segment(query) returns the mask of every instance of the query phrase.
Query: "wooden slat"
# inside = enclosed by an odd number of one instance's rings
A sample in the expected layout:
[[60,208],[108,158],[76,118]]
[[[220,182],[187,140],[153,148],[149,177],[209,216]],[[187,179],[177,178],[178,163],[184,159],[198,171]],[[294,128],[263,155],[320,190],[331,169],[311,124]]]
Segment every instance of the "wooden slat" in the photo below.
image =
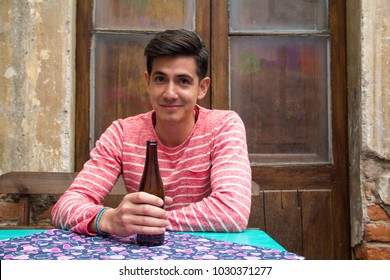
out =
[[259,228],[264,230],[265,229],[264,210],[264,198],[263,193],[264,192],[260,191],[260,187],[256,182],[252,181],[252,195],[251,212],[250,217],[248,223],[248,227],[252,228]]
[[[211,37],[210,33],[211,15],[211,4],[209,0],[196,0],[196,18],[195,22],[196,26],[196,30],[202,39],[207,49],[209,50],[211,49],[210,44]],[[209,89],[209,93],[201,100],[197,100],[199,105],[207,108],[211,108],[211,95]],[[210,68],[209,70],[209,76],[210,74]]]
[[228,41],[229,41],[228,12],[228,0],[212,0],[212,13],[213,17],[211,29],[211,34],[212,38],[211,43],[211,83],[212,90],[211,95],[212,109],[229,109],[229,71],[228,73],[229,66],[228,62],[229,50]]
[[33,224],[35,225],[2,225],[0,226],[0,230],[7,229],[15,230],[16,229],[30,229],[28,230],[35,229],[53,229],[53,225]]
[[[332,0],[329,3],[329,26],[331,34],[330,45],[331,80],[332,110],[332,134],[333,160],[335,169],[334,176],[335,183],[332,189],[331,208],[332,206],[332,218],[330,227],[332,227],[333,247],[331,258],[336,259],[351,259],[350,222],[350,217],[348,173],[349,168],[348,157],[348,107],[347,78],[346,45],[347,38],[346,33],[346,1]],[[323,257],[322,253],[319,257]]]
[[302,247],[301,214],[301,209],[299,201],[299,195],[297,191],[264,191],[265,222],[265,231],[287,250],[302,255],[303,252]]
[[[0,193],[15,194],[62,194],[67,190],[76,177],[78,173],[56,172],[12,172],[1,175],[0,180]],[[121,195],[126,194],[125,187],[123,180],[120,178],[114,187],[111,193],[113,195]]]
[[333,167],[328,165],[322,165],[316,166],[305,166],[304,168],[301,166],[263,166],[260,168],[253,168],[252,172],[253,180],[257,182],[261,187],[261,189],[274,190],[278,190],[282,186],[283,188],[292,190],[308,188],[313,189],[322,189],[334,185],[335,176]]
[[331,191],[327,190],[309,190],[300,192],[302,211],[302,221],[303,243],[303,253],[307,259],[314,259],[318,260],[325,259],[334,259],[334,243],[332,231],[332,227],[328,226],[332,224],[331,207]]
[[84,163],[88,160],[90,149],[89,151],[90,111],[90,65],[92,34],[93,24],[92,20],[93,16],[93,0],[77,0],[76,19],[76,71],[76,100],[75,123],[77,123],[75,131],[75,165],[76,171],[80,171],[82,168]]
[[29,195],[25,194],[21,194],[20,196],[19,207],[19,218],[18,225],[23,226],[28,226],[30,223],[30,199]]

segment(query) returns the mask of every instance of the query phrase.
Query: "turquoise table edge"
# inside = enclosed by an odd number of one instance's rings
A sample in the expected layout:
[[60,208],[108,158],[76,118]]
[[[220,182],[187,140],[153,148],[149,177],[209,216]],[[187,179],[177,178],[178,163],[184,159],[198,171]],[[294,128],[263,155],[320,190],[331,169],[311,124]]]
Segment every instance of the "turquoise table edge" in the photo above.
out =
[[0,229],[0,240],[2,240],[15,237],[20,237],[30,235],[32,234],[46,231],[46,229],[38,229],[34,230],[26,229],[21,230],[19,229]]
[[278,243],[271,237],[263,231],[258,229],[247,229],[243,232],[233,232],[229,233],[219,232],[181,232],[183,233],[190,234],[207,238],[220,240],[249,245],[263,247],[263,248],[280,250],[283,251],[288,251]]
[[[189,234],[207,238],[214,239],[248,245],[257,246],[269,249],[275,249],[277,250],[286,251],[283,247],[263,231],[258,229],[248,229],[243,232],[237,233],[209,232],[179,232],[185,234]],[[20,237],[46,231],[48,229],[38,229],[34,230],[26,229],[21,230],[19,229],[0,229],[0,240],[2,240],[14,237]]]

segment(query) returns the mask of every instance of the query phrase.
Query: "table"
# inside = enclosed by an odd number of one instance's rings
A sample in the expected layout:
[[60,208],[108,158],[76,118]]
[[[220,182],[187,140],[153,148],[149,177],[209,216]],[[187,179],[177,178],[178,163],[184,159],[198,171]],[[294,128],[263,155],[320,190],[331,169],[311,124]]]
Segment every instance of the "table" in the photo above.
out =
[[[183,233],[215,239],[250,245],[281,250],[282,251],[287,251],[283,247],[272,238],[268,234],[261,230],[257,229],[247,229],[246,231],[237,233],[211,232],[183,232]],[[0,229],[0,240],[16,237],[20,237],[30,235],[35,233],[44,232],[46,229]]]
[[0,240],[2,240],[10,238],[26,236],[32,234],[45,231],[45,229],[0,229]]
[[241,233],[186,232],[166,232],[166,241],[164,245],[153,247],[143,247],[136,244],[135,236],[123,237],[110,236],[106,237],[98,236],[90,237],[59,229],[51,229],[47,230],[0,230],[0,259],[6,260],[11,259],[62,259],[93,259],[112,260],[117,259],[121,260],[134,259],[142,260],[146,259],[155,260],[190,260],[241,259],[304,259],[303,257],[287,251],[279,244],[263,231],[256,229],[248,229]]

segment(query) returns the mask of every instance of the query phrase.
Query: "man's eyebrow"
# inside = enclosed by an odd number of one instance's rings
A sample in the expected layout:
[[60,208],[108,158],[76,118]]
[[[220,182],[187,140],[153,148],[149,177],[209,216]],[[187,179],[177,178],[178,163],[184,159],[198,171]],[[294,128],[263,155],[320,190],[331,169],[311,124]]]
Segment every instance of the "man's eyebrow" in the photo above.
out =
[[153,77],[155,75],[164,75],[165,77],[165,73],[161,71],[156,71],[152,73]]
[[[175,76],[178,78],[185,78],[191,80],[195,79],[189,74],[182,73],[184,74],[179,74]],[[166,74],[164,72],[160,71],[156,71],[152,73],[152,76],[166,76]]]
[[180,74],[176,76],[179,78],[185,78],[191,80],[193,80],[193,77],[191,75],[187,74]]

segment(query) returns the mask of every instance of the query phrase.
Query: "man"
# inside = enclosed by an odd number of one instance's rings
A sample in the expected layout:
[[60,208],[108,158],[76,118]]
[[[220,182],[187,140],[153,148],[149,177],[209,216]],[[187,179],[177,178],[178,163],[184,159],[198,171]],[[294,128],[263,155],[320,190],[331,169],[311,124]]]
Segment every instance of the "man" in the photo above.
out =
[[[196,33],[186,30],[167,30],[156,35],[145,48],[147,71],[144,73],[147,91],[154,111],[115,121],[102,135],[91,152],[91,157],[70,187],[60,198],[53,208],[52,215],[54,224],[58,227],[89,235],[104,234],[123,236],[134,234],[159,234],[167,230],[194,231],[219,231],[232,232],[245,230],[250,212],[251,198],[251,172],[248,156],[244,123],[234,111],[208,110],[197,105],[197,101],[205,97],[210,84],[210,79],[207,75],[209,54],[202,41]],[[138,192],[139,183],[142,175],[145,159],[146,140],[158,140],[158,159],[166,196],[165,201],[148,193]],[[111,191],[119,175],[123,176],[128,193],[117,208],[106,208],[102,206],[103,200]]]

